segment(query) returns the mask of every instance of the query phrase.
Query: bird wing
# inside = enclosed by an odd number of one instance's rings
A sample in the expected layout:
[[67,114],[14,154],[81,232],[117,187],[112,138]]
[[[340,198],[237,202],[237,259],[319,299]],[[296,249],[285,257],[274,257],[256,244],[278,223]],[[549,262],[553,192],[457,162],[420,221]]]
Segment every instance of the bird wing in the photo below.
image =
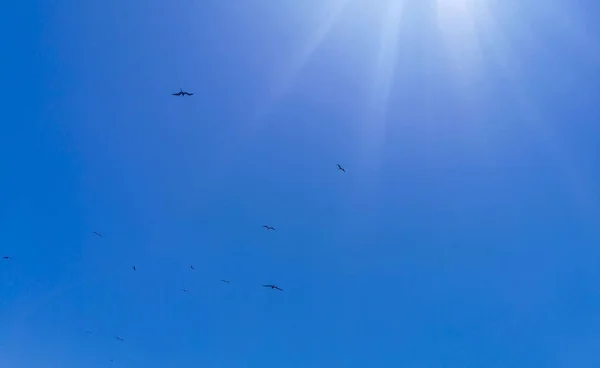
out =
[[195,93],[184,92],[183,93],[183,94],[191,96]]
[[274,288],[278,290],[282,291],[284,290],[276,286]]

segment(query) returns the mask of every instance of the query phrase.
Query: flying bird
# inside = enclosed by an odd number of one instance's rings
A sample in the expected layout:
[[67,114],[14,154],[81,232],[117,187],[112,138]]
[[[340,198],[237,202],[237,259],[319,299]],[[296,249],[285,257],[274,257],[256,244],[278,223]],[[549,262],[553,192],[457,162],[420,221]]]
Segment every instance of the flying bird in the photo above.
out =
[[268,231],[273,230],[275,230],[275,228],[267,225],[263,225],[262,227],[268,230]]
[[189,293],[189,290],[185,289],[180,289],[184,292]]
[[92,233],[99,237],[102,237],[102,234],[95,231]]
[[224,279],[220,280],[224,283],[230,284],[229,283],[231,282],[229,281]]
[[193,265],[190,265],[190,267],[192,270],[196,270],[195,269]]
[[192,93],[187,92],[183,91],[180,87],[180,91],[176,93],[174,93],[171,95],[178,96],[187,96],[185,95],[191,96],[194,94]]
[[87,329],[84,331],[88,334],[92,334],[92,331],[88,329]]
[[340,170],[345,173],[345,169],[339,164],[337,164],[338,168],[338,170]]
[[266,287],[276,290],[282,291],[284,290],[280,288],[275,285],[269,284],[265,285],[261,285],[264,287]]
[[3,256],[2,258],[6,260],[9,260],[11,258],[8,256]]
[[132,268],[135,272],[137,270],[136,267],[137,266],[133,266]]
[[119,336],[115,336],[115,338],[119,341],[124,341],[124,339],[123,338]]

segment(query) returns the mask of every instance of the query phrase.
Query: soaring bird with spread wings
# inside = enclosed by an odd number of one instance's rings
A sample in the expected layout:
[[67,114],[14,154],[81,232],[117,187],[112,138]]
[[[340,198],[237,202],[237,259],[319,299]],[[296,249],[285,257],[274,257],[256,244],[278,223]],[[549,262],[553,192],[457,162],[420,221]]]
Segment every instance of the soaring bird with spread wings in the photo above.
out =
[[275,228],[267,225],[266,225],[261,226],[269,231],[274,230],[275,230]]
[[263,287],[267,287],[272,289],[275,290],[283,291],[284,290],[278,287],[278,286],[270,284],[265,284],[267,285],[262,285]]
[[345,169],[339,164],[337,164],[338,168],[338,170],[339,170],[345,173]]
[[192,93],[187,92],[183,91],[180,87],[180,91],[176,93],[171,94],[174,96],[191,96],[194,94]]

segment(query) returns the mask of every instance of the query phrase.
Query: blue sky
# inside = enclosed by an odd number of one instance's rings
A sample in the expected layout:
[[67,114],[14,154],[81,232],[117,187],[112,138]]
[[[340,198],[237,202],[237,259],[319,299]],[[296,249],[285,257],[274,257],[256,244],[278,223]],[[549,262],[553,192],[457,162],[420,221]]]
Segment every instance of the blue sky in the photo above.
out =
[[[597,367],[600,363],[600,294],[599,165],[600,149],[599,2],[590,0],[519,1],[515,0],[312,0],[294,1],[106,0],[101,2],[34,0],[8,3],[0,14],[1,77],[0,191],[1,254],[12,258],[0,263],[0,361],[2,367],[294,367]],[[193,97],[172,97],[179,87],[195,93]],[[261,288],[264,283],[278,284],[284,293]],[[276,226],[276,232],[264,232],[263,224]],[[347,169],[345,174],[335,170],[338,162]]]

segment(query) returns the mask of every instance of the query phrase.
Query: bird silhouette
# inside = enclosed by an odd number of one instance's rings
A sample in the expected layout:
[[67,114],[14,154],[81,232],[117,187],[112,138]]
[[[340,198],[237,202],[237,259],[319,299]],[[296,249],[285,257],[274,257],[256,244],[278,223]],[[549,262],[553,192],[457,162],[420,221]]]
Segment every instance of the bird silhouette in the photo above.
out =
[[275,228],[267,225],[263,225],[262,227],[268,230],[268,231],[273,230],[275,230]]
[[193,265],[190,265],[190,267],[192,270],[196,270],[195,269]]
[[180,289],[184,292],[189,293],[189,290],[185,289]]
[[2,259],[8,260],[11,258],[8,256],[3,256]]
[[340,170],[345,173],[345,169],[339,164],[337,164],[338,168],[338,170]]
[[267,285],[263,285],[261,286],[266,287],[276,290],[282,291],[284,290],[280,288],[275,285],[269,284],[265,284]]
[[119,341],[124,341],[124,339],[123,338],[119,336],[115,336],[115,338]]
[[230,284],[229,283],[231,282],[229,281],[224,279],[220,280],[224,283]]
[[99,237],[102,237],[102,234],[95,231],[92,233]]
[[137,266],[133,266],[132,268],[135,272],[137,270],[136,267]]
[[176,93],[171,94],[175,96],[187,96],[185,95],[192,96],[193,94],[194,93],[190,93],[183,91],[181,88],[180,91]]

